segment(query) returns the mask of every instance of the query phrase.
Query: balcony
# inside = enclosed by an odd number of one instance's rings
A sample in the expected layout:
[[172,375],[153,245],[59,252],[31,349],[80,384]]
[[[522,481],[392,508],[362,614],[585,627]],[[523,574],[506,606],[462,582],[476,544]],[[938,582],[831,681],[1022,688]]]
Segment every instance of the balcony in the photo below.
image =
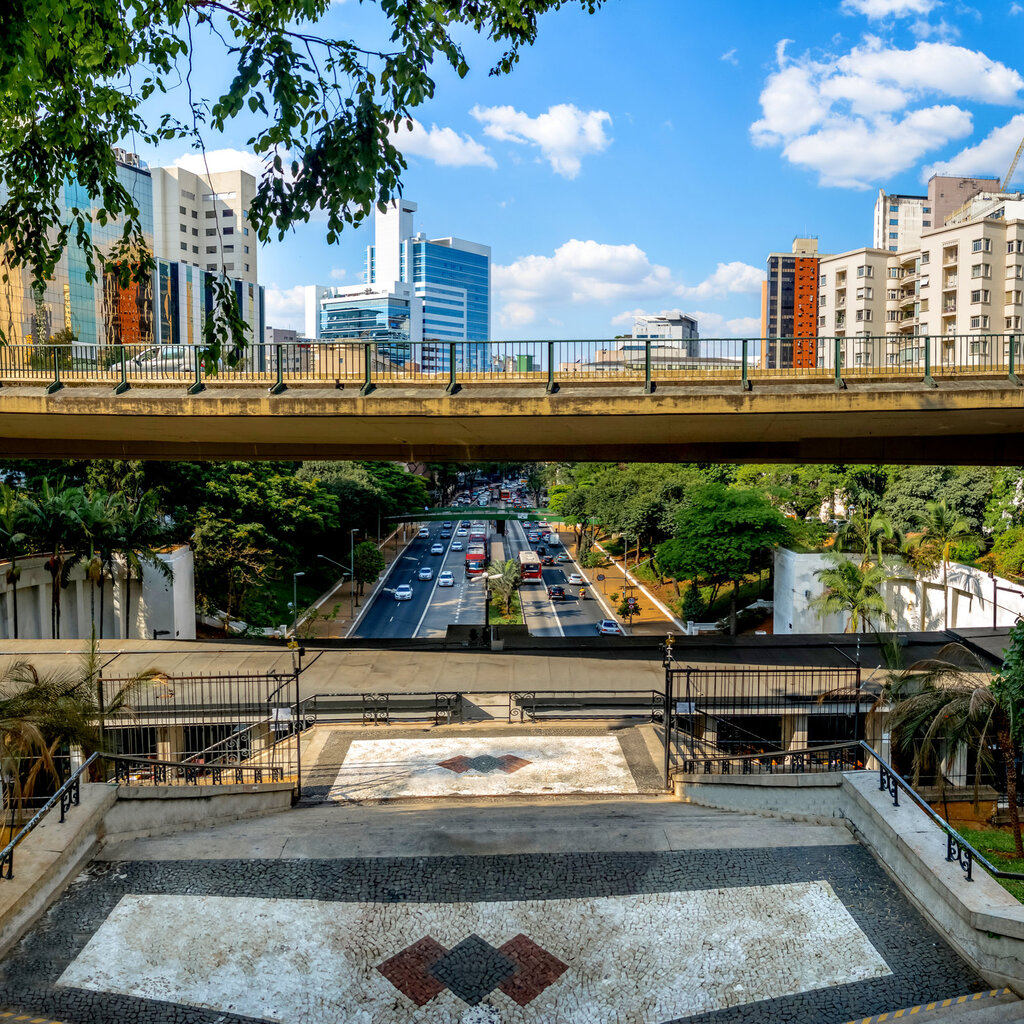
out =
[[950,303],[944,303],[942,307],[942,311],[943,315],[948,315],[957,313],[957,302],[952,302]]
[[958,274],[947,274],[944,279],[943,288],[945,290],[956,288],[958,284]]
[[958,250],[955,248],[951,249],[943,250],[942,259],[943,266],[947,266],[956,265],[958,258]]

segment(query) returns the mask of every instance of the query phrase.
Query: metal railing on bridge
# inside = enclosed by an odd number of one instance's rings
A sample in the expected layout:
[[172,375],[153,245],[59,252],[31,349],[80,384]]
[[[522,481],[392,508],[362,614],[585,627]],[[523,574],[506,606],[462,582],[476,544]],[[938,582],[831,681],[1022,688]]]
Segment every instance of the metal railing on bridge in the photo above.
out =
[[174,386],[193,394],[212,386],[264,386],[275,395],[293,386],[353,387],[365,396],[384,386],[436,386],[453,395],[469,384],[534,384],[553,394],[564,385],[606,383],[638,386],[650,394],[661,384],[733,383],[747,391],[757,382],[820,381],[844,387],[847,380],[918,380],[934,386],[938,378],[1001,377],[1017,385],[1023,334],[972,333],[966,334],[849,336],[808,339],[778,338],[713,338],[684,340],[636,339],[552,341],[383,342],[333,341],[268,345],[253,342],[236,363],[213,359],[205,348],[187,345],[87,345],[13,344],[0,346],[0,384],[44,384],[51,393],[68,384],[110,385],[117,394],[138,386]]

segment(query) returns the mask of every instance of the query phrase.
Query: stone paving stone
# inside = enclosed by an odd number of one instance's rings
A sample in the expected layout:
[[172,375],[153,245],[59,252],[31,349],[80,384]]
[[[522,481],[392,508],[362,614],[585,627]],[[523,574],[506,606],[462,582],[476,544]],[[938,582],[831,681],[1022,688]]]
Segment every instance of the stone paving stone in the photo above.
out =
[[[618,926],[658,950],[674,940],[671,930],[651,931],[658,894],[706,894],[713,906],[717,891],[825,881],[891,973],[755,1002],[738,1002],[709,1012],[674,1019],[692,1024],[747,1024],[786,1021],[828,1024],[987,988],[910,905],[864,849],[847,845],[772,849],[694,850],[676,853],[571,854],[290,861],[232,860],[206,861],[96,862],[79,878],[0,966],[0,1005],[28,1010],[72,1024],[214,1024],[245,1024],[257,1019],[226,1006],[212,1011],[155,999],[55,985],[126,894],[156,894],[294,900],[379,905],[385,924],[387,905],[402,905],[403,913],[427,905],[547,900],[579,900],[634,895],[652,912],[633,914]],[[592,1021],[588,1001],[606,1000],[609,994],[570,983],[580,953],[553,950],[548,939],[537,945],[553,959],[531,949],[538,936],[510,929],[500,936],[476,936],[497,958],[464,933],[452,938],[424,929],[394,947],[384,927],[374,965],[393,960],[414,941],[430,936],[450,954],[461,947],[460,957],[443,970],[446,989],[419,1008],[396,988],[393,1016],[366,1016],[364,1020],[449,1020],[462,1024],[515,1024],[532,1021]],[[802,960],[821,953],[798,936],[780,930],[773,955],[798,971]],[[643,964],[615,963],[618,986],[643,976]],[[461,1016],[415,1016],[452,999],[464,1008]],[[480,997],[472,1011],[452,993],[449,977],[471,998]],[[305,1016],[310,1024],[349,1024],[346,1018]],[[620,1013],[622,1023],[641,1024],[641,1018]],[[715,921],[702,923],[712,941]],[[581,949],[588,935],[574,931]],[[432,954],[420,958],[421,974]],[[601,940],[614,941],[614,928]],[[311,994],[319,979],[309,977]],[[623,990],[634,1001],[640,994]]]

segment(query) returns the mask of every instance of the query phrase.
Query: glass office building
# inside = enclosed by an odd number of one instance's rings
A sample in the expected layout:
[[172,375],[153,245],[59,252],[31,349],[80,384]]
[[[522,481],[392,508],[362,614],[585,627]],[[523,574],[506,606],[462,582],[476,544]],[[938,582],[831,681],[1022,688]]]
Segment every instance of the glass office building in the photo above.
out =
[[[121,345],[202,344],[202,327],[214,307],[212,286],[216,276],[189,264],[159,259],[155,271],[143,281],[122,287],[113,271],[102,273],[92,282],[87,280],[86,254],[74,244],[73,235],[52,276],[42,289],[34,289],[29,269],[9,270],[9,281],[0,283],[0,325],[7,343],[21,345],[43,343],[65,330],[72,334],[76,344],[95,347]],[[117,176],[139,209],[144,242],[151,253],[154,249],[154,217],[152,177],[134,154],[117,151]],[[233,281],[241,312],[256,340],[263,337],[263,288],[246,282]],[[94,221],[87,229],[94,246],[101,254],[111,255],[122,232],[118,221],[102,225]],[[63,203],[66,210],[95,208],[95,202],[83,186],[71,182],[64,187]]]

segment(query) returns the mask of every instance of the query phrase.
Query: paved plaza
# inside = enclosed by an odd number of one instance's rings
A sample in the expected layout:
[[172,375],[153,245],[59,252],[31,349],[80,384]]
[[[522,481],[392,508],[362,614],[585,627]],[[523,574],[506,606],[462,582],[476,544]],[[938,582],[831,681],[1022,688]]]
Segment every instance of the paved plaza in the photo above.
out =
[[800,824],[714,811],[637,795],[619,798],[413,800],[387,804],[323,803],[267,818],[112,846],[90,866],[0,967],[0,1003],[71,1024],[251,1024],[256,1021],[320,1024],[517,1024],[559,1022],[570,1024],[739,1024],[781,1021],[833,1024],[987,988],[910,906],[871,856],[839,825]]

